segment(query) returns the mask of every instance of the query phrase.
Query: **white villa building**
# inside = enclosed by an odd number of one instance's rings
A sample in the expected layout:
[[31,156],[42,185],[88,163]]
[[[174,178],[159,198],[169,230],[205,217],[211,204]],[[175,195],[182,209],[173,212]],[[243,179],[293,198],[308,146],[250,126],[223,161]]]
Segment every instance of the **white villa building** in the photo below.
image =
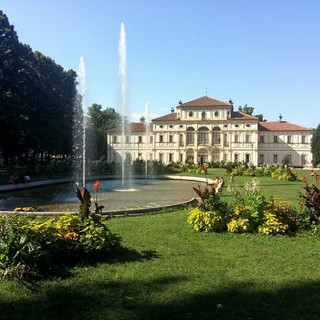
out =
[[129,160],[156,160],[164,163],[192,161],[201,164],[207,161],[228,161],[253,163],[256,167],[263,163],[281,163],[285,157],[291,166],[312,167],[311,140],[313,130],[305,127],[283,121],[280,114],[279,120],[274,122],[268,121],[262,122],[256,117],[234,110],[232,101],[224,102],[206,96],[184,103],[180,101],[177,107],[171,109],[171,113],[154,119],[147,124],[143,116],[138,123],[129,123],[123,135],[121,126],[108,131],[108,162],[121,162],[122,156]]

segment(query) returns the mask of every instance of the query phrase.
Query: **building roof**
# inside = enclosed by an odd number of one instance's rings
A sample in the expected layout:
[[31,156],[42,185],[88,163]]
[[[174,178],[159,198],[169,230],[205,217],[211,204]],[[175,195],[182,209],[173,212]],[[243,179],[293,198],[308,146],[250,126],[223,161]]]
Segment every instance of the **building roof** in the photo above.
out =
[[257,117],[250,115],[240,111],[236,111],[232,112],[231,118],[227,119],[230,120],[237,120],[235,121],[242,120],[253,120],[257,121],[258,119]]
[[[135,122],[131,123],[129,123],[127,128],[125,129],[125,133],[134,132],[145,132],[146,130],[146,123],[142,122],[133,123]],[[122,126],[118,126],[107,131],[112,132],[122,132]],[[148,131],[151,132],[152,132],[152,125],[150,122],[148,125]]]
[[154,121],[173,121],[179,119],[177,118],[177,114],[178,113],[172,112],[171,113],[154,119],[152,119],[152,123]]
[[273,122],[259,122],[259,131],[312,131],[312,129],[308,128],[285,121],[275,121]]
[[194,107],[192,108],[200,108],[218,106],[226,106],[230,107],[232,105],[229,103],[217,100],[207,96],[203,96],[203,97],[184,103],[179,104],[178,108],[179,107],[184,108]]

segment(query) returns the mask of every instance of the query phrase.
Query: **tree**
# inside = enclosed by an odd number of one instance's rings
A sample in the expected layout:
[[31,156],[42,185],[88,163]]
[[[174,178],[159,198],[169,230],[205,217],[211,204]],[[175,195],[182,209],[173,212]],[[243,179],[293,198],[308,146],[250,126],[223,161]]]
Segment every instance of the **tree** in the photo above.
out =
[[88,110],[89,118],[89,125],[88,132],[87,136],[90,141],[89,147],[91,148],[88,153],[92,159],[99,159],[102,155],[106,155],[106,147],[107,139],[106,135],[108,130],[115,127],[121,123],[121,116],[112,108],[107,108],[104,110],[102,110],[102,105],[94,103]]
[[320,163],[320,123],[317,128],[313,131],[312,139],[311,140],[311,152],[313,156],[313,158],[312,163],[314,167],[318,166]]
[[13,26],[9,24],[7,16],[0,9],[0,145],[6,162],[17,157],[21,159],[32,152],[34,159],[36,154],[47,154],[50,162],[50,153],[63,154],[72,154],[72,140],[73,118],[76,93],[76,74],[73,70],[65,71],[50,58],[45,56],[39,52],[33,52],[29,46],[20,43]]
[[253,114],[254,108],[249,106],[246,104],[245,103],[244,107],[239,106],[239,111],[240,111],[246,114],[251,115],[258,118],[260,122],[265,121],[267,121],[263,118],[263,114],[259,114],[253,115]]

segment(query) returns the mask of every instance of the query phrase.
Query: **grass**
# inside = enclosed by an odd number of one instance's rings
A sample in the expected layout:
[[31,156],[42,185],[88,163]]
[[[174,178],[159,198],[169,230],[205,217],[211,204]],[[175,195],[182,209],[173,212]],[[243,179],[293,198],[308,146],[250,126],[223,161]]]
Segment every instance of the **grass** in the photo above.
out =
[[[320,297],[320,272],[318,265],[320,258],[320,238],[306,234],[302,234],[295,237],[283,236],[266,236],[257,234],[199,233],[191,229],[187,222],[187,211],[180,210],[136,217],[115,218],[107,222],[110,230],[123,238],[121,251],[111,255],[104,261],[92,261],[76,267],[64,278],[33,282],[0,281],[0,318],[4,320],[19,319],[112,319],[144,320],[151,319],[281,319],[306,320],[320,319],[319,309]],[[294,182],[280,181],[263,177],[261,179],[262,190],[267,196],[280,195],[285,199],[297,201],[297,195],[303,184],[299,181]],[[243,185],[251,177],[236,177],[234,184]],[[224,170],[213,169],[209,173],[211,177],[224,174]],[[223,191],[223,200],[228,200],[230,196]]]
[[108,258],[108,262],[97,262],[76,267],[68,278],[28,283],[0,281],[0,301],[1,319],[43,319],[44,314],[46,319],[128,319],[132,320],[155,319],[319,319],[318,307],[320,300],[319,281],[320,239],[314,236],[302,235],[296,237],[201,233],[192,230],[186,221],[187,211],[176,211],[152,215],[111,219],[108,223],[111,230],[123,237],[123,248],[121,252]]

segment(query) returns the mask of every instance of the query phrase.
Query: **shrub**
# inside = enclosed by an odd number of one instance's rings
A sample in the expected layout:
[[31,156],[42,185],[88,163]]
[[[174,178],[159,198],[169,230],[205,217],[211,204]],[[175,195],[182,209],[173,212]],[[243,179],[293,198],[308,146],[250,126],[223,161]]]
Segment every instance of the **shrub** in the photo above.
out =
[[264,212],[265,219],[263,223],[263,224],[258,227],[258,231],[267,235],[270,234],[284,234],[289,228],[288,224],[283,224],[274,213],[266,211],[267,212]]
[[239,217],[240,218],[232,218],[227,225],[228,232],[239,233],[247,232],[249,227],[249,221],[248,219]]
[[226,222],[224,216],[220,213],[216,211],[205,211],[199,207],[192,210],[191,210],[188,216],[188,223],[191,224],[194,229],[198,231],[214,231],[219,232],[225,229]]
[[117,247],[120,242],[120,238],[112,234],[104,223],[95,220],[90,216],[86,219],[82,219],[78,216],[68,214],[57,217],[44,220],[25,218],[18,216],[2,216],[0,222],[0,270],[3,276],[7,276],[13,278],[20,278],[26,276],[36,277],[48,275],[61,265],[74,262],[85,257],[108,252]]

